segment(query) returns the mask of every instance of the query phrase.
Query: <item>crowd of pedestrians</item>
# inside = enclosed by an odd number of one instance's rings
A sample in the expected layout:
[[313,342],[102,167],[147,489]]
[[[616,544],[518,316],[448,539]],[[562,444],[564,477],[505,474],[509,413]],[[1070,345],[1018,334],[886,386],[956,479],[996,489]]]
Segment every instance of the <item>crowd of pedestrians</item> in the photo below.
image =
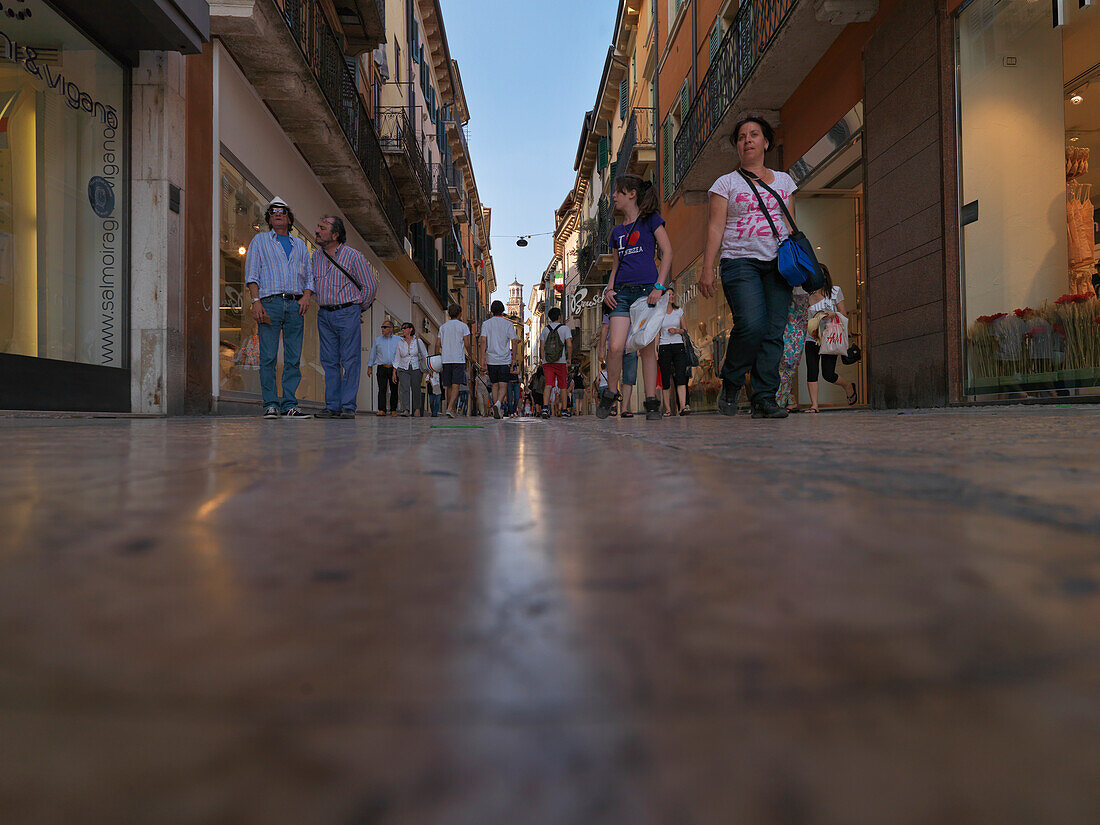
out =
[[[824,329],[847,331],[845,296],[825,265],[819,265],[822,286],[809,294],[789,282],[779,265],[780,247],[792,236],[794,180],[787,174],[767,168],[764,159],[774,139],[773,128],[763,117],[741,119],[729,138],[740,160],[736,169],[718,178],[710,189],[705,251],[698,287],[703,297],[714,297],[720,285],[734,322],[721,366],[717,408],[722,415],[735,415],[744,389],[753,418],[780,420],[796,409],[792,382],[805,355],[811,414],[818,412],[819,378],[841,387],[850,406],[857,402],[857,387],[836,372],[838,356],[850,364],[859,358],[858,347],[821,349]],[[320,357],[325,378],[325,406],[318,418],[355,418],[359,385],[362,318],[374,299],[377,285],[361,253],[346,245],[346,230],[340,217],[323,216],[314,230],[317,249],[311,256],[304,241],[289,234],[295,217],[283,199],[274,197],[264,214],[269,231],[256,234],[246,251],[245,278],[259,330],[260,378],[264,418],[309,418],[297,402],[304,316],[316,299]],[[384,322],[370,349],[366,374],[377,381],[377,416],[422,416],[427,414],[451,418],[471,412],[471,382],[478,381],[486,391],[485,409],[478,411],[478,393],[473,393],[473,410],[498,418],[520,415],[566,418],[583,411],[587,387],[581,371],[573,369],[573,338],[558,306],[550,309],[538,343],[540,364],[523,387],[518,372],[518,338],[499,300],[474,339],[458,305],[447,307],[448,321],[440,327],[432,357],[413,324]],[[596,388],[596,417],[632,417],[631,403],[640,365],[647,421],[692,414],[688,393],[690,370],[698,361],[671,276],[674,254],[653,183],[632,174],[617,177],[611,198],[624,220],[611,231],[612,268],[603,296],[604,313],[598,350],[601,361]],[[282,390],[275,386],[279,344],[283,349]]]

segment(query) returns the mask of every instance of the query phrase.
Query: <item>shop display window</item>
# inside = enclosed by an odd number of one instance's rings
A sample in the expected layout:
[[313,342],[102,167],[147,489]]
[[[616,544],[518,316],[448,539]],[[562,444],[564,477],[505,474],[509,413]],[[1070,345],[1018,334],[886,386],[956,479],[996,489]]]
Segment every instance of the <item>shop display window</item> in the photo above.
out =
[[[218,334],[219,374],[218,379],[220,395],[231,399],[238,395],[249,400],[260,399],[258,328],[249,310],[250,302],[244,280],[244,262],[249,242],[260,231],[269,231],[263,216],[270,196],[262,192],[223,155],[221,162],[219,273],[219,323]],[[302,378],[297,394],[299,401],[324,403],[323,371],[319,358],[319,345],[315,304],[306,315],[300,366]],[[301,230],[301,216],[296,215],[291,234],[304,240],[312,253],[316,247],[311,236]],[[282,348],[280,344],[277,374],[281,382]]]
[[732,326],[732,317],[720,286],[711,298],[704,297],[698,288],[698,279],[702,266],[702,259],[698,259],[680,273],[675,283],[684,312],[683,322],[691,337],[700,360],[699,367],[693,368],[689,388],[689,403],[695,410],[713,410],[717,408],[717,399],[721,386],[720,371],[724,360],[729,333]]
[[1100,271],[1100,239],[1093,207],[1100,172],[1096,164],[1100,143],[1100,68],[1095,44],[1100,43],[1100,8],[1066,4],[1066,25],[1053,28],[1050,5],[1023,0],[973,0],[960,11],[957,24],[961,232],[966,353],[966,392],[969,396],[998,398],[1057,397],[1097,393],[1100,382]]
[[128,272],[126,235],[128,224],[128,145],[126,123],[127,71],[46,5],[29,6],[0,15],[0,352],[120,368],[127,367]]

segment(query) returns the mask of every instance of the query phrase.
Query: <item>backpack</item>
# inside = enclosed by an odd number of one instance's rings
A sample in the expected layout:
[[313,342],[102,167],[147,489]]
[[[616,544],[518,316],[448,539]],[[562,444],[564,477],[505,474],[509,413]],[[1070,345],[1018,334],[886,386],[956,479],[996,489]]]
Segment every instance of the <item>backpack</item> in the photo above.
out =
[[547,336],[545,342],[545,354],[547,363],[555,363],[560,360],[565,348],[565,344],[557,332],[565,325],[560,324],[556,327],[548,327]]

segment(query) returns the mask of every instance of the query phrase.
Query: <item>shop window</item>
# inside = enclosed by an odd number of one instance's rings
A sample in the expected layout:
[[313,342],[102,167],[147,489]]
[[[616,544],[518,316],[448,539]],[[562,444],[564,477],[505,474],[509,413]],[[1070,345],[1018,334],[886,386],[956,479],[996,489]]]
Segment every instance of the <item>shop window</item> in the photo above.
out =
[[[264,193],[226,158],[222,156],[220,165],[219,322],[218,330],[219,366],[218,384],[221,396],[232,398],[238,392],[252,399],[260,399],[258,326],[251,315],[249,294],[244,282],[244,265],[248,244],[257,233],[269,231],[263,217],[270,196]],[[305,319],[302,354],[300,363],[302,379],[297,394],[300,400],[324,403],[323,371],[320,365],[315,310],[311,309]],[[305,241],[311,252],[316,248],[301,215],[297,215],[291,233]],[[277,367],[281,381],[282,346]]]
[[38,4],[31,13],[0,17],[0,352],[120,368],[128,367],[128,276],[126,237],[128,222],[128,154],[124,127],[126,71],[48,7]]
[[1096,43],[1100,42],[1100,8],[1080,8],[1068,3],[1066,26],[1052,29],[1050,6],[1024,0],[975,0],[958,15],[960,192],[966,349],[966,391],[969,396],[1052,397],[1094,393],[1100,384],[1100,305],[1097,299],[1100,240],[1092,205],[1100,175],[1095,156],[1100,149],[1100,66],[1096,62]]

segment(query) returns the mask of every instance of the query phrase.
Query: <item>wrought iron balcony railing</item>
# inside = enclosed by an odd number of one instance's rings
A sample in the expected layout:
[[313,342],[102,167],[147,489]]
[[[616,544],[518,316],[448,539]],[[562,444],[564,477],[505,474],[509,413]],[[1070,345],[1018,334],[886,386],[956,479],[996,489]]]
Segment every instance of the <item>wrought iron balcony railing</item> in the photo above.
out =
[[654,109],[638,107],[631,111],[628,124],[617,154],[617,175],[632,173],[632,168],[636,160],[635,153],[638,149],[645,148],[654,149],[656,145],[656,114]]
[[283,17],[340,125],[398,238],[403,238],[406,231],[403,200],[385,162],[375,127],[360,97],[354,72],[348,65],[337,34],[329,25],[317,0],[281,0]]
[[768,47],[789,13],[800,0],[749,0],[742,4],[729,30],[723,38],[675,140],[674,163],[674,190],[678,187],[730,105]]
[[402,152],[410,168],[413,172],[426,196],[431,193],[431,177],[420,146],[415,127],[409,120],[407,109],[403,107],[380,107],[378,114],[378,129],[380,144],[385,152]]
[[461,249],[452,231],[444,235],[443,240],[443,263],[453,266],[459,266],[462,262],[462,254]]

